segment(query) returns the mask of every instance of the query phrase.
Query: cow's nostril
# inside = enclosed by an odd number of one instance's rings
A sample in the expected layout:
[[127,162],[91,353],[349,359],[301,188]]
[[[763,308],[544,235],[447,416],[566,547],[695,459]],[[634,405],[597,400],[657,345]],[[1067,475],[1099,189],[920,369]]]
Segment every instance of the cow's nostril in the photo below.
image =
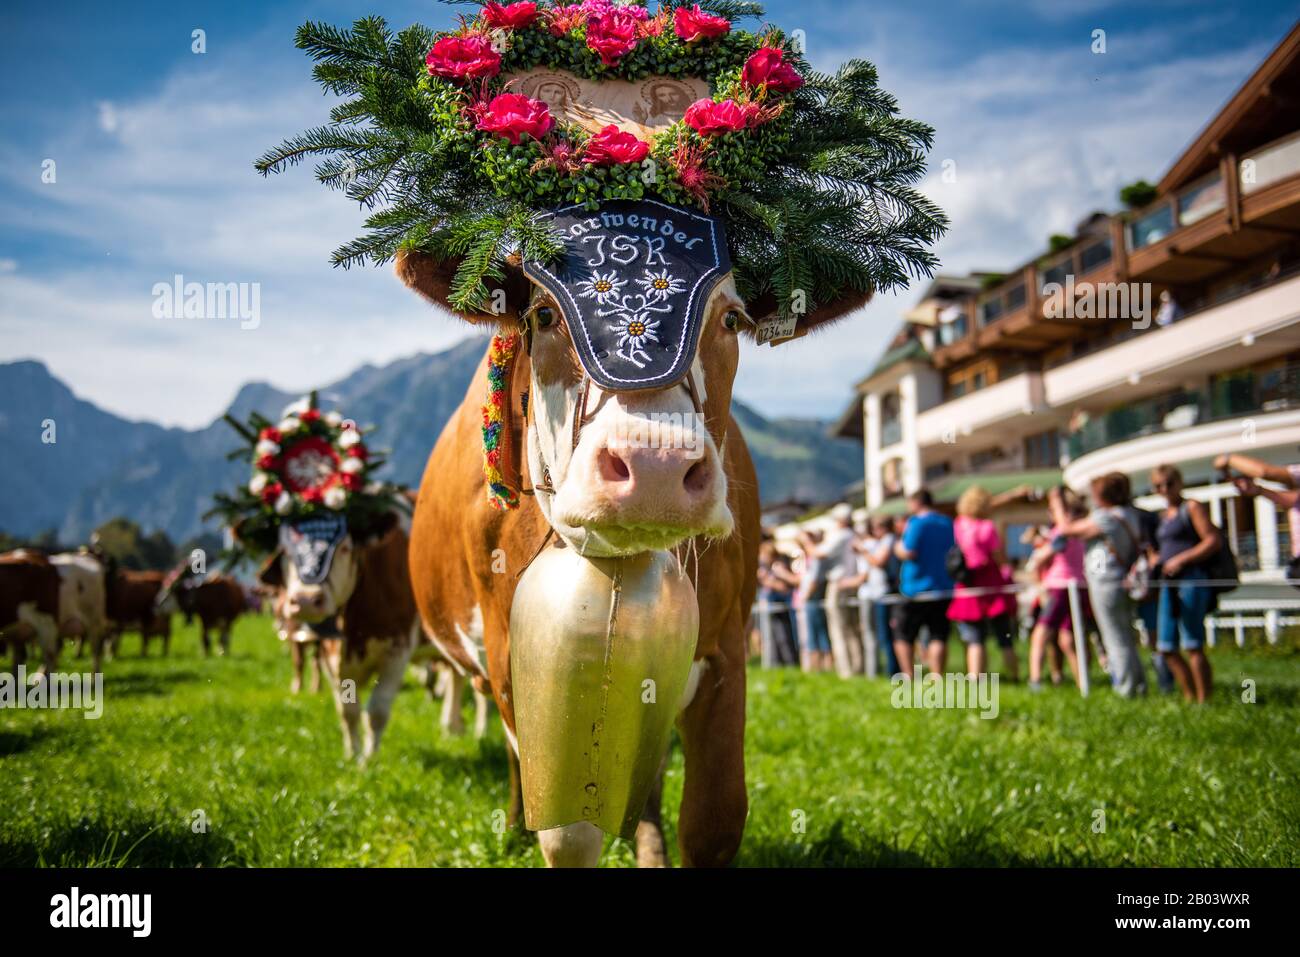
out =
[[599,453],[599,471],[602,478],[608,482],[627,482],[631,476],[630,470],[626,462],[607,446]]
[[693,464],[686,473],[684,479],[684,486],[687,492],[694,494],[702,493],[708,490],[712,480],[711,466],[707,461],[702,460]]

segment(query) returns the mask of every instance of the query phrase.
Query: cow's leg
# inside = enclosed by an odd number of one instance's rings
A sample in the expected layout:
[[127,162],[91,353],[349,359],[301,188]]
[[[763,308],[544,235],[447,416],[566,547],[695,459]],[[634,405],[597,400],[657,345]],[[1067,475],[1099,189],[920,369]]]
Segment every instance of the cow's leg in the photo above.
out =
[[380,665],[377,683],[369,698],[366,711],[366,734],[364,758],[368,760],[377,750],[390,717],[392,705],[400,688],[413,651],[413,645],[409,643],[400,644],[393,642]]
[[445,734],[456,737],[463,736],[465,729],[462,712],[463,694],[466,679],[453,667],[445,668],[440,725]]
[[42,677],[57,671],[59,654],[61,650],[62,640],[57,623],[52,619],[35,622],[33,626],[36,633],[36,641],[42,656],[42,665],[38,672]]
[[310,650],[314,657],[314,666],[312,670],[310,692],[314,695],[319,693],[326,670],[324,659],[323,643],[318,641],[314,643]]
[[224,657],[230,656],[231,640],[231,633],[233,626],[233,621],[227,621],[222,627],[220,633],[220,654]]
[[91,646],[92,661],[91,670],[92,674],[101,673],[106,651],[110,643],[111,636],[100,630],[88,635]]
[[[744,776],[743,741],[745,693],[743,659],[739,653],[729,657],[725,652],[706,658],[707,665],[692,699],[677,721],[685,756],[685,776],[679,820],[679,844],[683,866],[724,866],[732,860],[741,843],[747,814],[747,798]],[[742,641],[736,639],[732,647],[743,649]]]
[[522,797],[521,774],[519,760],[514,748],[511,744],[507,743],[508,774],[509,788],[509,806],[507,812],[507,827],[523,830],[524,818]]
[[485,737],[489,715],[489,697],[475,688],[471,681],[471,687],[475,704],[474,737],[479,740]]
[[342,727],[344,755],[346,760],[363,759],[365,750],[361,722],[360,688],[366,672],[361,661],[342,662],[336,670],[337,679],[334,683],[335,700]]
[[298,694],[301,690],[304,660],[306,652],[304,646],[298,642],[290,640],[291,662],[291,683],[290,688],[291,694]]
[[668,757],[665,753],[636,830],[635,839],[636,858],[638,867],[667,867],[669,863],[662,831],[661,811],[663,780]]
[[537,836],[548,867],[592,868],[597,866],[603,846],[603,833],[594,825],[588,822],[579,822],[560,827],[539,831]]
[[211,657],[211,648],[207,625],[200,619],[200,629],[201,641],[204,657]]

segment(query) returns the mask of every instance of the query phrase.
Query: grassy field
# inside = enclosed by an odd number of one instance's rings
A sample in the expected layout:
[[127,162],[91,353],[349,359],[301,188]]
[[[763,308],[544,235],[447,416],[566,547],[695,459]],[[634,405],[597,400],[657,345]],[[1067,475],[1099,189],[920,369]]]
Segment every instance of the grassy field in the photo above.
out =
[[[747,756],[751,813],[738,864],[745,866],[905,865],[1299,865],[1300,851],[1300,650],[1287,648],[1219,649],[1213,655],[1218,690],[1211,706],[1195,710],[1167,696],[1126,703],[1101,688],[1087,702],[1063,688],[1032,695],[1022,686],[1002,686],[999,717],[982,721],[973,711],[893,709],[889,683],[751,670]],[[0,865],[251,866],[524,866],[542,863],[535,842],[497,828],[508,797],[503,737],[496,718],[485,741],[444,738],[437,729],[437,705],[411,680],[400,694],[382,752],[365,772],[343,764],[337,720],[328,694],[289,696],[287,653],[271,635],[268,619],[251,618],[236,627],[233,658],[204,660],[193,629],[180,629],[170,660],[138,659],[138,638],[126,638],[126,656],[107,665],[105,713],[97,722],[73,712],[0,710]],[[666,785],[667,831],[675,857],[674,819],[682,781],[681,753],[675,750]],[[631,865],[630,845],[611,839],[605,865]],[[1244,679],[1255,681],[1256,703],[1241,702]],[[86,665],[65,659],[64,671]]]

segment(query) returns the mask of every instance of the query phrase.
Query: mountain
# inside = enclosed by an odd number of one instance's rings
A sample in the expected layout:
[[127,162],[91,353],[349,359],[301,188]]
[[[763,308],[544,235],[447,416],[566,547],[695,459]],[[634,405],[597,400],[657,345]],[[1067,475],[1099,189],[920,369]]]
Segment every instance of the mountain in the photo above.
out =
[[[92,530],[112,517],[127,516],[147,530],[163,529],[178,543],[200,533],[213,492],[245,481],[248,466],[225,458],[239,443],[231,428],[219,418],[204,429],[188,430],[126,420],[79,398],[37,361],[0,364],[0,446],[16,455],[4,457],[18,467],[0,470],[0,531],[26,537],[54,527],[61,542],[84,542]],[[413,486],[419,483],[430,448],[463,397],[485,349],[483,338],[471,338],[444,352],[411,356],[382,366],[364,365],[338,381],[319,388],[323,406],[337,405],[358,422],[381,426],[372,441],[377,449],[390,449],[385,477]],[[825,422],[789,419],[769,420],[737,401],[733,410],[754,456],[764,502],[797,498],[816,503],[836,498],[844,486],[861,478],[861,450],[856,444],[829,438]],[[243,385],[227,411],[242,422],[254,409],[273,419],[296,397],[259,381]]]

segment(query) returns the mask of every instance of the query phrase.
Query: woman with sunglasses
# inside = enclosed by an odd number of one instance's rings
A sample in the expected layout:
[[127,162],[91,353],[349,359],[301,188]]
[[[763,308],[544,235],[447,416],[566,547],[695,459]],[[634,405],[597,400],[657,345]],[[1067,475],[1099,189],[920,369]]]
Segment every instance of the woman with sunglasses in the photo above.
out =
[[[1205,618],[1213,605],[1213,593],[1209,585],[1205,562],[1222,547],[1222,540],[1204,505],[1182,497],[1183,481],[1180,471],[1172,465],[1160,465],[1151,472],[1152,489],[1165,497],[1167,505],[1162,511],[1156,534],[1161,574],[1166,583],[1160,590],[1157,620],[1156,646],[1187,700],[1204,703],[1212,691],[1212,670],[1205,652]],[[1180,653],[1180,647],[1189,655],[1185,660]]]

